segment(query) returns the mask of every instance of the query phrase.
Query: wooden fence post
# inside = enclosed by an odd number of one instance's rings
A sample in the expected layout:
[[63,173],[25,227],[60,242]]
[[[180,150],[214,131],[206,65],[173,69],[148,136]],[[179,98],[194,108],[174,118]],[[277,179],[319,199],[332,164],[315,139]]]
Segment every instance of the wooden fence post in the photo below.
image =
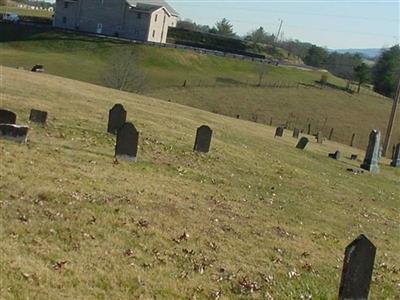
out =
[[354,133],[353,133],[350,144],[351,147],[353,147],[356,134]]

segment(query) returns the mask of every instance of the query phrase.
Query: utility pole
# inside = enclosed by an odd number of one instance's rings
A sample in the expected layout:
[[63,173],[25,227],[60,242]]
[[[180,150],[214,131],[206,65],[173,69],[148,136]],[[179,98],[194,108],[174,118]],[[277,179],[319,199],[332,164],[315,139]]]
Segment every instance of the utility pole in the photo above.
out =
[[396,93],[394,99],[391,114],[389,119],[388,126],[386,131],[386,135],[385,140],[383,146],[383,151],[382,155],[385,156],[388,148],[390,144],[391,137],[393,132],[393,126],[395,122],[397,109],[399,104],[400,94],[400,78],[399,80]]
[[276,35],[275,43],[277,43],[279,39],[279,35],[280,35],[283,23],[283,21],[284,20],[280,19],[280,24],[277,36]]

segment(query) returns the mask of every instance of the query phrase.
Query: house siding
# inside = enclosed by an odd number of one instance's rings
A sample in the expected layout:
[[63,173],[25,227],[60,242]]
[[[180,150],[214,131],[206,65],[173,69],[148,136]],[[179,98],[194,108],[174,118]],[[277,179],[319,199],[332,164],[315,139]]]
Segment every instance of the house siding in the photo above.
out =
[[[56,0],[56,9],[54,21],[54,26],[59,28],[72,29],[88,32],[99,33],[111,36],[117,36],[130,39],[165,43],[167,36],[169,26],[176,26],[177,18],[168,14],[164,8],[151,12],[141,12],[131,7],[129,7],[125,0]],[[67,8],[64,3],[68,3]],[[140,13],[140,18],[137,17]]]

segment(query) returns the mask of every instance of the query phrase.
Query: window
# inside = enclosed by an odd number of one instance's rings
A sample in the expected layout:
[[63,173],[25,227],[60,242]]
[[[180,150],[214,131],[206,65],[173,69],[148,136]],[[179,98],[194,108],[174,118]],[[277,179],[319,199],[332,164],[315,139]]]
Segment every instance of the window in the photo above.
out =
[[137,19],[141,19],[142,18],[142,14],[141,13],[137,13]]
[[156,13],[155,18],[155,22],[157,22],[158,16]]
[[153,32],[152,36],[154,39],[156,31],[154,29]]
[[64,16],[62,19],[62,23],[65,24],[67,23],[67,18]]
[[69,3],[65,1],[64,2],[64,8],[67,9],[69,5]]

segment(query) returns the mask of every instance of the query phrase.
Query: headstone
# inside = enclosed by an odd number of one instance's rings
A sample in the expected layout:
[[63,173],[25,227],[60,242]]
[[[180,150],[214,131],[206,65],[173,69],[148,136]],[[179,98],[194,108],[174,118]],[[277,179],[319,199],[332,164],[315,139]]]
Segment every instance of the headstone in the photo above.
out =
[[369,292],[376,252],[376,247],[363,235],[361,235],[346,247],[339,293],[339,300],[350,299],[368,299]]
[[203,125],[198,128],[196,134],[195,142],[193,151],[208,153],[210,149],[212,134],[213,133],[210,127]]
[[120,128],[124,125],[126,121],[127,113],[122,104],[115,104],[111,110],[109,111],[108,128],[107,130],[109,133],[116,134],[119,128]]
[[300,130],[298,128],[294,128],[293,133],[293,138],[297,138],[295,139],[299,138]]
[[47,120],[47,116],[48,114],[47,112],[34,109],[31,109],[29,120],[36,123],[45,124]]
[[15,124],[16,122],[16,115],[14,112],[2,109],[0,109],[0,124]]
[[339,150],[334,153],[329,153],[329,157],[332,158],[336,160],[340,160],[341,156],[341,152]]
[[358,159],[358,155],[354,154],[352,154],[350,159],[355,161],[356,160]]
[[308,138],[304,137],[302,137],[299,141],[296,147],[298,149],[304,150],[308,143],[309,142]]
[[380,141],[381,133],[377,130],[373,130],[370,135],[369,137],[369,141],[364,161],[363,162],[360,167],[372,173],[379,173],[380,169],[378,163],[379,163]]
[[139,133],[136,129],[133,124],[128,122],[124,124],[121,128],[118,129],[115,150],[115,158],[119,159],[131,161],[137,161],[137,156],[139,137]]
[[391,164],[392,167],[400,168],[400,143],[398,144],[397,144],[393,158]]
[[284,132],[284,127],[277,127],[275,134],[275,137],[282,137]]
[[317,142],[317,143],[322,144],[323,142],[323,135],[321,131],[319,131],[316,136]]
[[28,140],[27,139],[29,128],[28,126],[20,126],[13,124],[0,124],[0,137],[6,139],[12,140],[17,142],[24,143]]

